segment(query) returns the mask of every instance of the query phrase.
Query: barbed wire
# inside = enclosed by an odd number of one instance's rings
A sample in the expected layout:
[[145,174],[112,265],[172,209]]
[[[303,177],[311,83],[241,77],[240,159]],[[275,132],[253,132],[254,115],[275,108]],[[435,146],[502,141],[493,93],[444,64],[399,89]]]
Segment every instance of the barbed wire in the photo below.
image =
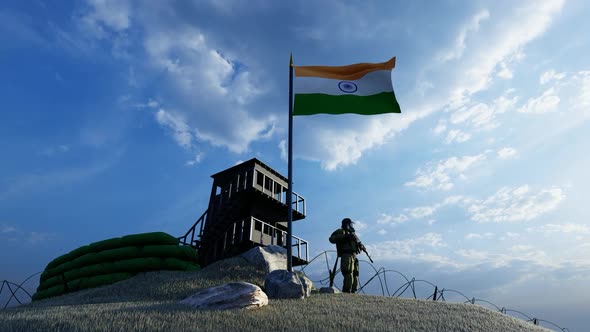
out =
[[[358,261],[368,264],[375,272],[356,292],[366,294],[365,287],[377,279],[380,284],[383,296],[400,297],[410,289],[414,299],[418,299],[416,292],[416,283],[426,284],[433,287],[433,290],[425,300],[429,300],[446,302],[445,293],[455,293],[466,299],[463,303],[477,304],[475,303],[485,303],[494,307],[497,311],[507,315],[509,313],[516,313],[526,318],[525,321],[538,325],[542,323],[548,324],[563,332],[571,332],[568,328],[562,327],[550,321],[535,317],[532,317],[520,311],[499,306],[489,301],[473,297],[470,298],[461,292],[456,290],[443,288],[441,289],[435,284],[427,280],[412,278],[410,279],[405,275],[399,271],[388,269],[382,267],[378,269],[370,262],[363,260]],[[327,250],[315,256],[306,264],[301,267],[299,272],[304,273],[306,268],[320,257],[323,256],[325,260],[328,273],[328,277],[318,280],[311,281],[323,285],[329,285],[332,273],[328,257],[328,253],[336,254],[335,250]],[[389,289],[389,285],[387,275],[389,273],[394,273],[402,277],[406,282],[397,288],[395,292],[391,293]],[[338,268],[334,276],[340,272]],[[339,288],[333,285],[336,289],[340,290]],[[513,314],[509,316],[515,317]]]
[[[22,296],[27,295],[29,300],[32,300],[32,296],[26,289],[22,287],[26,282],[35,276],[40,274],[43,272],[38,272],[31,275],[19,284],[6,280],[2,280],[0,288],[0,297],[2,296],[2,292],[6,289],[10,292],[10,296],[5,304],[2,309],[6,309],[10,303],[13,299],[20,305],[24,303],[19,298],[18,294],[21,294]],[[23,294],[18,292],[19,290],[25,293]],[[15,286],[15,289],[11,288]]]
[[[441,301],[446,302],[444,294],[449,292],[459,294],[467,300],[462,303],[468,303],[475,304],[478,302],[486,303],[492,306],[498,311],[506,315],[510,312],[516,313],[527,318],[525,320],[539,326],[541,322],[548,324],[557,328],[563,332],[571,332],[568,328],[561,327],[553,322],[539,318],[530,316],[520,311],[498,306],[492,302],[474,297],[470,298],[461,292],[456,290],[443,288],[439,290],[438,286],[428,280],[412,278],[408,279],[402,272],[382,267],[378,269],[371,263],[365,260],[358,260],[367,264],[376,272],[356,291],[366,294],[364,288],[377,278],[381,287],[383,296],[400,297],[410,288],[414,299],[418,299],[415,286],[416,283],[424,283],[431,286],[435,289],[425,300]],[[22,286],[33,277],[43,272],[38,272],[31,275],[19,284],[7,280],[3,280],[0,287],[0,297],[2,296],[2,292],[6,289],[10,292],[10,296],[2,309],[6,309],[13,298],[19,305],[23,304],[17,295],[19,290],[23,291],[27,295],[29,300],[33,300],[31,294]],[[337,253],[333,250],[327,250],[317,255],[301,268],[298,272],[305,273],[304,270],[318,258],[324,256],[328,273],[328,277],[318,280],[311,280],[325,286],[330,283],[331,274],[328,253]],[[387,273],[395,273],[402,277],[406,282],[397,288],[395,292],[391,293],[388,285]],[[340,269],[336,269],[334,276],[340,272]]]

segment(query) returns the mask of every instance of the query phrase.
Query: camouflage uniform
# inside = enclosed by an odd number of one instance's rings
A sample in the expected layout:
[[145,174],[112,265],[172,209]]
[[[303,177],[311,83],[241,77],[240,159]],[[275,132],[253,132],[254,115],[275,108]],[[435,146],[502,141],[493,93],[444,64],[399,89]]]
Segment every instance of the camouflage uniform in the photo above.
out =
[[359,272],[359,262],[356,256],[360,251],[356,236],[353,231],[344,228],[340,228],[332,233],[329,239],[330,242],[336,244],[338,257],[341,257],[341,271],[344,278],[342,292],[353,293],[357,292]]

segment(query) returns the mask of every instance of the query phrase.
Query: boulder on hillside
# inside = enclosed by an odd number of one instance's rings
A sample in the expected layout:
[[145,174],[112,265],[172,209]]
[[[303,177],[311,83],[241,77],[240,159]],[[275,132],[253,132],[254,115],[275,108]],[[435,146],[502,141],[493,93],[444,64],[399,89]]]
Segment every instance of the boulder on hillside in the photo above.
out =
[[[268,274],[264,283],[265,291],[269,298],[276,299],[303,299],[307,294],[306,289],[302,282],[302,279],[294,272],[290,272],[286,270],[275,270]],[[311,288],[309,288],[309,292],[311,292]]]
[[240,308],[248,309],[261,307],[268,304],[268,297],[262,289],[256,285],[245,282],[234,282],[220,286],[204,289],[179,302],[191,306],[197,309],[210,310],[218,310]]
[[320,287],[319,293],[324,294],[336,294],[341,292],[335,287],[322,287],[321,289]]
[[266,273],[270,273],[276,270],[287,270],[287,250],[282,247],[274,245],[271,245],[263,247],[255,247],[240,255],[243,257],[255,266],[262,269],[266,271]]
[[306,298],[307,297],[311,296],[311,292],[313,287],[313,282],[306,276],[302,273],[300,273],[299,276],[299,278],[304,288],[304,293]]

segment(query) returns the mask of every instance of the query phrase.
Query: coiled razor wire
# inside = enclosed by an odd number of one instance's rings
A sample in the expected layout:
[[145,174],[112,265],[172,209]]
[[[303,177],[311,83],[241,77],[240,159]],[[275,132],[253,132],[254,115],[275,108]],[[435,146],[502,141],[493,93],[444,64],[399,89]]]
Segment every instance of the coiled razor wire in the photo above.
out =
[[[382,267],[378,269],[371,263],[365,260],[358,261],[368,264],[375,272],[356,292],[366,294],[365,287],[375,280],[378,280],[383,296],[400,297],[409,290],[413,299],[418,299],[416,292],[416,284],[420,283],[429,285],[434,289],[430,296],[424,299],[429,300],[446,302],[445,294],[456,294],[465,299],[464,303],[476,304],[477,303],[484,303],[493,307],[498,311],[504,314],[513,313],[520,315],[522,319],[535,325],[540,325],[541,322],[552,326],[563,332],[571,332],[568,328],[561,327],[553,322],[530,316],[517,310],[500,307],[493,303],[483,299],[479,299],[474,297],[470,298],[461,292],[456,290],[441,288],[427,280],[412,278],[410,279],[400,272]],[[328,273],[328,277],[318,280],[311,280],[322,285],[329,285],[332,274],[329,261],[328,253],[336,254],[335,250],[327,250],[315,256],[306,264],[301,267],[299,272],[303,273],[307,267],[323,255]],[[388,274],[397,274],[406,281],[393,292],[390,292],[388,280]],[[336,269],[333,277],[340,272],[340,269]],[[341,290],[332,283],[336,289]]]
[[[413,278],[409,279],[401,272],[382,267],[378,269],[370,262],[363,260],[358,261],[368,264],[375,272],[357,291],[366,294],[364,288],[377,278],[379,282],[383,296],[400,297],[410,288],[413,298],[417,299],[415,283],[424,283],[433,287],[435,291],[425,300],[441,301],[446,302],[445,293],[454,293],[459,295],[466,299],[463,303],[469,303],[474,304],[482,302],[490,305],[503,314],[514,313],[518,314],[527,319],[525,320],[539,326],[542,323],[548,324],[564,332],[570,332],[569,328],[563,328],[553,322],[530,316],[517,310],[500,307],[491,302],[473,297],[471,299],[464,294],[456,290],[448,289],[443,288],[439,290],[438,286],[426,280]],[[7,301],[2,309],[6,309],[13,299],[20,305],[24,303],[19,299],[18,292],[20,290],[26,294],[29,300],[32,300],[32,296],[27,290],[22,287],[26,282],[35,276],[42,273],[41,271],[30,276],[19,284],[14,283],[7,280],[3,280],[0,287],[0,297],[5,289],[11,294]],[[331,276],[331,271],[328,257],[328,253],[337,253],[333,250],[327,250],[317,255],[306,264],[302,266],[299,272],[305,274],[304,270],[318,258],[324,256],[328,273],[328,277],[318,280],[311,280],[322,285],[326,285],[330,283]],[[390,291],[387,277],[387,273],[394,273],[402,277],[406,282],[399,286],[392,294]],[[340,272],[340,269],[336,269],[334,276]]]
[[[39,272],[33,274],[27,278],[19,284],[14,283],[7,280],[2,280],[0,288],[0,296],[2,296],[2,292],[6,289],[10,294],[10,296],[2,309],[6,309],[13,299],[20,305],[23,303],[19,297],[19,294],[28,296],[28,301],[32,300],[32,296],[26,289],[22,287],[25,283],[33,277],[42,273],[43,272]],[[17,292],[20,290],[21,292]]]

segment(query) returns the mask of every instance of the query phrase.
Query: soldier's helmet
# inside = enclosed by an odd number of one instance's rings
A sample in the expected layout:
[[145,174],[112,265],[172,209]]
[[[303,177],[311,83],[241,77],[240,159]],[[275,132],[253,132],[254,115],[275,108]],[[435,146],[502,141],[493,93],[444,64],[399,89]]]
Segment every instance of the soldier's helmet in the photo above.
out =
[[349,218],[344,218],[342,221],[342,228],[345,228],[346,227],[354,224],[352,220]]

